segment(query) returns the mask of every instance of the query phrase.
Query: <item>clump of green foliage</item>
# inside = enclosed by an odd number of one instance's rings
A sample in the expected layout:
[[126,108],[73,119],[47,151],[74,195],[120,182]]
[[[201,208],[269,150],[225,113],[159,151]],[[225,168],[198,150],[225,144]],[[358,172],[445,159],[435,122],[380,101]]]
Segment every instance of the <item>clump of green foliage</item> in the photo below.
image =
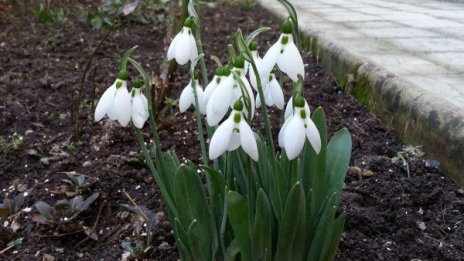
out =
[[68,15],[67,11],[61,8],[56,10],[53,9],[48,6],[44,6],[43,4],[40,4],[40,6],[38,9],[34,10],[34,14],[38,21],[42,23],[46,23],[63,22],[67,20]]

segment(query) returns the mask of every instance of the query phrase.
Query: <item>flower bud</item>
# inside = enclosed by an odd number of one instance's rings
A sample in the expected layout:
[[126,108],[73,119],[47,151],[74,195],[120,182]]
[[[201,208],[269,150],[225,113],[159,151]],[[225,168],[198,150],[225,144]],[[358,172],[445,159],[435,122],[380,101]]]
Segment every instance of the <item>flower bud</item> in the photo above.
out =
[[224,74],[224,69],[221,65],[221,67],[218,67],[215,72],[215,75],[218,76],[223,76]]
[[295,95],[294,100],[293,98],[293,103],[294,107],[300,107],[300,108],[304,107],[305,103],[304,98],[303,98],[299,95]]
[[124,81],[128,79],[128,71],[124,69],[120,71],[119,71],[118,75],[118,79],[124,80]]
[[192,28],[193,23],[193,19],[191,17],[187,17],[189,18],[186,18],[184,22],[184,26],[187,27]]
[[243,109],[243,103],[239,98],[234,104],[233,109],[237,111],[242,111]]
[[253,40],[249,45],[250,52],[251,51],[256,51],[257,50],[257,46],[255,42]]
[[291,34],[292,32],[293,27],[292,23],[289,18],[285,20],[282,25],[281,29],[284,34]]
[[133,88],[140,88],[142,84],[140,79],[138,78],[137,78],[133,80],[132,83]]
[[245,60],[243,56],[242,55],[238,55],[240,56],[237,56],[234,62],[234,67],[243,69],[245,65]]

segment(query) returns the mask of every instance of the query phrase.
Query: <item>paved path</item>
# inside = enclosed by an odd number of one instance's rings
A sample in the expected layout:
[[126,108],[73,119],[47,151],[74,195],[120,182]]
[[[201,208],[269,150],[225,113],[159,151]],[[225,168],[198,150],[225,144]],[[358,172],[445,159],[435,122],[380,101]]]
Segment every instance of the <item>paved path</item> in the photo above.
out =
[[[372,97],[369,107],[385,120],[389,121],[407,140],[415,144],[424,145],[429,154],[442,161],[445,167],[460,184],[464,185],[464,3],[458,3],[429,0],[291,0],[299,15],[300,29],[312,39],[317,38],[317,55],[326,57],[322,63],[335,74],[347,69],[346,64],[363,63],[361,70],[369,79]],[[275,0],[259,0],[260,4],[280,18],[287,16],[285,9]],[[343,69],[333,63],[344,64]],[[443,149],[448,143],[451,148]],[[432,128],[427,135],[428,128]]]

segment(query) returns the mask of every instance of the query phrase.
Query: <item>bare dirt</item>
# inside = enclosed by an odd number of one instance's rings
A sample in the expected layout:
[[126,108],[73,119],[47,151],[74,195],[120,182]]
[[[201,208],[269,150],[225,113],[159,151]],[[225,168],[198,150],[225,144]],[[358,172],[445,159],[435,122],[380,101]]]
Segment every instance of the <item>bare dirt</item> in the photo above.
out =
[[[9,9],[1,10],[0,31],[0,200],[27,193],[21,210],[41,200],[53,205],[59,200],[72,198],[61,189],[69,175],[85,175],[90,182],[88,187],[79,193],[85,198],[98,191],[100,197],[72,222],[59,221],[60,226],[39,224],[31,220],[34,212],[19,212],[15,216],[19,227],[14,233],[11,224],[14,219],[0,222],[0,252],[6,248],[8,243],[18,238],[23,238],[22,244],[0,253],[0,260],[41,260],[49,255],[59,260],[119,260],[124,251],[120,244],[125,241],[134,245],[138,241],[146,243],[147,228],[141,218],[120,204],[132,204],[127,195],[140,206],[144,206],[157,215],[159,222],[154,228],[153,239],[148,243],[154,248],[145,257],[157,260],[178,260],[175,244],[158,189],[145,166],[131,128],[122,128],[108,120],[97,123],[92,121],[91,105],[116,78],[118,57],[133,45],[140,45],[134,56],[154,76],[160,74],[160,68],[167,46],[163,41],[166,29],[164,24],[124,24],[111,33],[96,56],[84,89],[84,94],[79,117],[82,136],[80,142],[73,141],[70,125],[70,115],[73,93],[78,89],[85,65],[104,34],[78,21],[79,6],[69,7],[70,15],[66,22],[49,24],[38,23],[32,14],[12,16]],[[305,93],[312,110],[321,105],[327,114],[330,134],[343,127],[349,128],[353,138],[353,153],[339,210],[347,213],[347,221],[336,260],[464,260],[464,191],[458,187],[436,167],[436,162],[404,146],[392,130],[384,127],[379,120],[338,88],[333,77],[324,72],[312,56],[306,53],[303,60],[307,63]],[[212,54],[225,58],[226,43],[232,42],[230,36],[239,27],[247,34],[260,26],[271,26],[273,31],[259,36],[262,54],[278,36],[278,28],[265,11],[256,6],[249,13],[238,6],[229,6],[216,9],[203,8],[201,12],[204,32],[203,38],[207,57]],[[160,133],[164,149],[174,149],[181,159],[199,160],[200,154],[193,113],[179,114],[177,108],[168,106],[162,115]],[[169,96],[175,100],[188,80],[185,67],[174,75],[174,87]],[[392,163],[392,159],[406,148],[410,151],[403,153],[410,172],[410,178],[404,165]],[[88,237],[84,228],[92,228],[97,236],[96,240]],[[149,131],[147,127],[144,131],[148,141]],[[280,126],[275,122],[274,134]]]

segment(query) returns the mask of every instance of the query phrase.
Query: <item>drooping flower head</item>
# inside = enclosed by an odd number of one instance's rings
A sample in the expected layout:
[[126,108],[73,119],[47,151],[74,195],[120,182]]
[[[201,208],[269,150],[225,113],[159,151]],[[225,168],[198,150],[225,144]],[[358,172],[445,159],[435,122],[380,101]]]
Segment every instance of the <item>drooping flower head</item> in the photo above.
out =
[[106,115],[112,120],[117,120],[121,125],[125,127],[129,123],[131,115],[131,97],[127,89],[127,84],[128,74],[127,70],[121,70],[118,75],[118,79],[105,91],[97,104],[94,117],[95,121],[99,121]]
[[[255,64],[260,77],[262,87],[266,86],[268,83],[269,71],[268,73],[265,69],[267,68],[263,68],[263,62],[258,52],[256,43],[252,41],[249,45],[249,48],[251,52],[253,60]],[[258,86],[257,81],[256,74],[252,67],[250,63],[247,62],[246,67],[247,72],[249,72],[249,77],[251,86],[252,86],[255,91],[258,91]]]
[[217,88],[221,82],[225,77],[224,76],[224,68],[222,67],[220,67],[216,69],[215,74],[213,78],[210,82],[206,87],[204,91],[204,98],[205,104],[207,104],[212,94]]
[[131,91],[132,100],[131,113],[131,118],[133,125],[137,128],[142,129],[149,116],[148,107],[148,103],[147,99],[143,93],[141,91],[141,83],[139,79],[137,79],[133,81],[133,87]]
[[[247,99],[250,103],[251,117],[253,117],[255,106],[255,98],[251,87],[244,73],[244,68],[245,62],[243,56],[240,55],[235,59],[234,66],[230,71],[234,72],[238,75],[240,80],[235,79],[233,74],[226,69],[223,74],[227,75],[220,83],[209,99],[206,108],[207,121],[210,126],[215,126],[224,118],[229,108],[233,108],[235,101],[242,98]],[[249,115],[247,108],[244,107],[245,115]],[[240,83],[244,84],[242,87]]]
[[[270,107],[274,105],[279,109],[281,110],[283,109],[285,104],[283,92],[280,85],[275,76],[272,72],[267,79],[269,79],[268,84],[264,87],[263,92],[266,105]],[[262,104],[259,96],[258,94],[256,97],[256,107],[259,108]]]
[[198,51],[195,39],[192,30],[193,20],[189,17],[184,21],[184,25],[180,32],[174,38],[169,47],[167,55],[168,60],[175,59],[178,64],[182,65],[186,64],[189,60],[191,61],[195,60],[198,56]]
[[[184,113],[191,105],[196,106],[195,97],[195,92],[193,91],[196,91],[197,98],[198,100],[199,110],[201,114],[206,114],[204,96],[203,90],[198,81],[198,75],[195,71],[194,75],[194,79],[191,79],[189,83],[183,90],[180,96],[179,101],[179,109],[181,113]],[[194,90],[194,86],[193,81],[195,81],[195,88]]]
[[292,100],[293,104],[289,102],[287,106],[293,106],[292,113],[286,120],[279,133],[279,146],[285,150],[287,157],[291,160],[297,157],[300,153],[304,146],[306,138],[308,139],[315,152],[319,153],[321,149],[321,140],[319,132],[313,121],[311,120],[309,107],[306,102],[302,97],[297,96]]
[[241,146],[244,151],[256,162],[259,158],[257,144],[254,134],[244,117],[243,110],[243,103],[239,99],[234,105],[234,107],[228,119],[223,122],[216,130],[211,139],[209,150],[209,158],[213,160],[223,154],[226,150],[231,151],[235,150]]
[[300,75],[304,78],[304,66],[302,58],[300,53],[298,49],[294,43],[292,33],[292,22],[288,19],[282,24],[282,33],[278,40],[268,51],[264,57],[262,61],[263,67],[264,72],[271,72],[276,63],[281,71],[287,74],[292,81],[297,82],[298,80],[298,75]]

